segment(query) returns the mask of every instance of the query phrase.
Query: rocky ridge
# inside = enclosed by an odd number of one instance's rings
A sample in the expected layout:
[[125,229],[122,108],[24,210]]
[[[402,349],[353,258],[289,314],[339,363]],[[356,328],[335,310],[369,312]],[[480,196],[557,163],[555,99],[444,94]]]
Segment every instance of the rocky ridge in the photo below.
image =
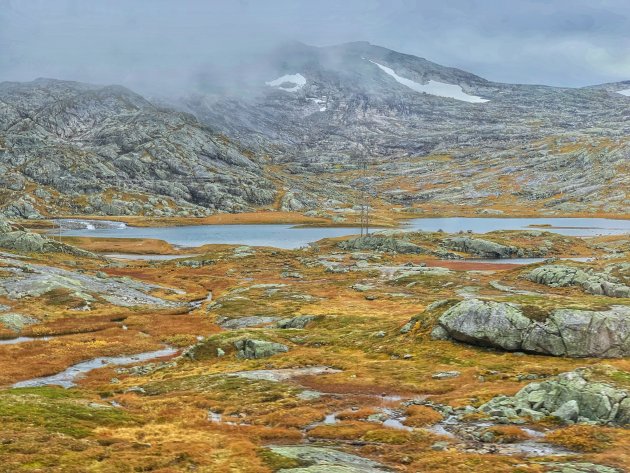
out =
[[273,202],[275,188],[263,175],[261,167],[251,152],[238,146],[200,123],[191,115],[159,107],[127,89],[117,86],[99,86],[47,79],[39,79],[29,83],[0,83],[0,185],[5,189],[0,205],[0,211],[9,217],[36,218],[42,214],[55,214],[61,209],[68,213],[81,214],[166,216],[170,215],[199,216],[218,211],[241,211]]
[[[392,203],[411,206],[431,202],[443,205],[460,204],[495,211],[496,202],[563,213],[581,211],[626,212],[627,190],[630,178],[623,164],[630,151],[626,118],[629,98],[616,92],[626,87],[624,83],[580,89],[494,83],[470,73],[363,42],[319,48],[293,42],[260,59],[260,75],[234,95],[196,94],[183,98],[182,107],[235,139],[266,150],[287,173],[315,180],[324,174],[331,187],[342,184],[353,187],[367,183],[376,196]],[[420,91],[431,81],[459,87],[464,95],[482,97],[486,102],[474,102]],[[348,181],[342,176],[355,169],[361,153],[370,161],[370,178],[359,179],[355,173]],[[301,186],[311,200],[325,201],[321,188]],[[297,75],[301,78],[289,88],[269,81]],[[416,85],[417,90],[391,76],[382,66]]]

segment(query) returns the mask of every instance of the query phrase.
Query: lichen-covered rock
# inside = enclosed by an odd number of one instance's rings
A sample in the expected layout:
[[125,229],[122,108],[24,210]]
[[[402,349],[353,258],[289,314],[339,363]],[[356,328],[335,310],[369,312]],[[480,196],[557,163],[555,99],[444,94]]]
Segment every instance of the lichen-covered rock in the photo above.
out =
[[582,357],[621,357],[630,355],[630,307],[616,306],[607,311],[596,311],[569,309],[558,309],[552,312],[544,322],[533,322],[531,328],[523,339],[522,350],[559,356]]
[[530,281],[553,287],[581,286],[585,292],[592,294],[624,298],[630,297],[630,288],[617,280],[609,274],[589,272],[583,270],[579,268],[561,265],[545,265],[534,269],[525,276]]
[[7,328],[15,332],[19,332],[26,326],[34,324],[38,322],[38,320],[32,317],[16,313],[9,313],[5,314],[0,314],[0,324],[4,325]]
[[97,258],[95,254],[45,237],[39,234],[25,231],[8,231],[4,232],[0,231],[0,248],[12,250],[19,252],[30,253],[64,253],[79,256]]
[[511,351],[524,351],[557,356],[584,357],[620,357],[630,355],[630,307],[615,306],[605,311],[595,311],[571,309],[556,309],[543,321],[533,320],[524,315],[519,307],[513,304],[471,299],[461,302],[447,310],[438,320],[438,325],[434,330],[434,338],[443,339],[445,334],[458,341],[478,345],[499,348]]
[[79,301],[89,304],[98,298],[120,307],[129,307],[146,305],[162,307],[178,307],[179,303],[165,300],[149,293],[157,289],[171,292],[169,288],[143,282],[126,277],[102,279],[82,272],[38,264],[26,264],[21,260],[5,257],[0,257],[0,262],[7,265],[2,270],[11,273],[10,277],[0,278],[0,295],[15,300],[41,296],[55,290],[63,290]]
[[277,317],[263,316],[247,316],[243,317],[230,318],[226,317],[217,320],[217,324],[222,328],[228,330],[236,330],[244,328],[266,325],[273,323],[278,319]]
[[339,247],[346,250],[355,251],[378,251],[390,253],[411,254],[419,254],[428,253],[425,249],[415,244],[405,240],[391,237],[379,236],[366,236],[345,240],[339,243]]
[[619,469],[603,465],[586,462],[569,462],[565,463],[555,462],[546,462],[541,464],[553,469],[547,471],[547,473],[623,473]]
[[12,230],[11,224],[0,216],[0,234],[11,232]]
[[[40,218],[39,207],[54,211],[61,206],[68,206],[71,213],[115,215],[148,214],[157,216],[188,213],[199,216],[215,210],[237,212],[273,203],[276,193],[274,183],[265,175],[254,154],[224,137],[220,137],[189,114],[154,105],[137,94],[118,86],[98,86],[48,79],[39,79],[29,83],[5,82],[0,86],[0,127],[2,131],[0,177],[11,191],[4,197],[0,212],[10,218]],[[26,184],[43,186],[61,194],[45,204],[28,195]],[[170,206],[158,205],[137,198],[140,193],[159,199],[168,199]],[[133,180],[135,196],[109,195],[108,190],[127,191],[129,180]],[[78,195],[90,195],[88,206]],[[6,179],[7,169],[3,164],[11,167],[11,180]],[[81,135],[80,145],[75,139]]]
[[443,246],[449,249],[465,253],[469,253],[482,258],[511,258],[519,255],[519,249],[513,246],[507,246],[483,239],[463,236],[445,239],[442,243]]
[[300,315],[292,318],[283,319],[277,322],[276,325],[278,328],[285,329],[303,329],[312,321],[316,319],[316,316],[312,315]]
[[448,310],[440,317],[439,324],[453,339],[467,343],[502,348],[508,350],[521,350],[523,338],[531,326],[532,321],[523,315],[518,307],[512,304],[470,299],[461,302]]
[[336,450],[331,448],[300,445],[287,445],[283,446],[269,446],[270,450],[277,454],[290,459],[297,460],[299,467],[282,469],[278,472],[287,473],[384,473],[390,471],[378,463],[368,459]]
[[254,359],[266,358],[277,354],[286,352],[290,349],[285,345],[278,343],[261,340],[251,339],[243,339],[235,342],[234,345],[237,350],[237,355],[239,358]]
[[514,420],[519,417],[527,417],[538,419],[544,416],[553,416],[566,423],[590,423],[626,425],[630,423],[630,398],[628,392],[605,383],[588,380],[588,373],[577,371],[560,374],[554,379],[532,383],[524,387],[514,396],[498,396],[478,408],[479,412],[507,420]]

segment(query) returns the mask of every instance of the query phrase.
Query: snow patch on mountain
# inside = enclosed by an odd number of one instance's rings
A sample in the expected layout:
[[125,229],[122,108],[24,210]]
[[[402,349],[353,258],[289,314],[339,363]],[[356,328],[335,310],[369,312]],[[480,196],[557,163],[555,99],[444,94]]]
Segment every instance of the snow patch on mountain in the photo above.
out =
[[318,98],[307,97],[307,100],[311,101],[320,106],[319,111],[322,112],[326,111],[327,109],[326,104],[326,100]]
[[[296,74],[290,74],[282,76],[276,79],[271,81],[265,82],[266,85],[279,88],[280,89],[289,92],[295,92],[303,88],[306,83],[306,78],[302,74],[298,73]],[[294,84],[292,87],[287,85]]]
[[625,89],[623,90],[617,91],[618,93],[623,95],[626,96],[630,96],[630,87],[629,89]]
[[437,81],[431,80],[426,84],[421,84],[412,80],[399,76],[394,70],[371,60],[368,60],[392,77],[398,82],[417,92],[443,97],[451,98],[462,101],[473,103],[484,103],[490,100],[468,94],[458,85],[449,84]]

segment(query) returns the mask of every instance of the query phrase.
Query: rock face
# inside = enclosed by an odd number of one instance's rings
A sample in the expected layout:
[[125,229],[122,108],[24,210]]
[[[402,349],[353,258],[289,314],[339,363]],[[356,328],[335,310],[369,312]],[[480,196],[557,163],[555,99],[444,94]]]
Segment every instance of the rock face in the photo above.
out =
[[266,358],[279,353],[283,353],[288,351],[288,346],[281,344],[262,340],[250,339],[243,339],[235,342],[234,345],[237,350],[237,355],[239,358],[254,359]]
[[616,306],[606,311],[594,311],[570,309],[556,309],[543,321],[533,320],[524,315],[517,305],[506,303],[470,299],[461,302],[447,310],[439,319],[433,335],[437,339],[448,337],[458,341],[478,345],[499,348],[511,351],[524,351],[557,356],[584,357],[621,357],[630,355],[630,307]]
[[[154,105],[140,96],[120,86],[100,86],[46,79],[40,79],[27,83],[0,82],[0,185],[9,189],[7,203],[0,211],[6,215],[25,218],[37,218],[40,210],[53,213],[60,207],[71,213],[115,215],[135,214],[162,215],[204,215],[215,210],[240,211],[271,203],[275,194],[274,186],[262,174],[261,168],[250,152],[238,146],[225,137],[217,135],[190,115]],[[32,195],[25,195],[26,184],[34,184],[37,189]],[[111,197],[105,190],[125,191],[125,196]],[[89,196],[87,205],[78,198],[80,194]]]
[[613,277],[609,274],[588,272],[581,269],[562,265],[547,265],[536,268],[527,274],[526,278],[534,282],[552,287],[580,286],[588,293],[598,295],[605,295],[611,297],[630,298],[630,288]]
[[[234,212],[276,203],[274,181],[286,192],[278,201],[277,209],[300,211],[325,207],[325,201],[348,202],[358,186],[356,145],[370,141],[370,154],[383,164],[372,168],[370,183],[384,188],[378,198],[404,207],[429,201],[484,209],[505,201],[521,206],[543,206],[555,211],[597,210],[620,213],[626,212],[630,177],[624,165],[630,146],[626,139],[628,98],[615,92],[628,84],[575,89],[494,83],[467,72],[362,42],[320,48],[293,43],[257,60],[257,73],[221,73],[227,82],[211,84],[230,93],[194,94],[159,107],[125,88],[41,79],[30,83],[0,83],[0,187],[9,191],[2,212],[12,217],[34,218],[63,209],[65,213],[172,215],[200,215],[217,210]],[[447,97],[423,91],[433,80],[461,92]],[[273,79],[299,74],[305,82],[287,88]],[[270,174],[262,162],[265,154],[283,172]],[[90,195],[87,206],[75,193]],[[405,184],[391,186],[403,175]],[[172,110],[173,103],[186,113]],[[546,125],[532,128],[532,122]],[[186,180],[191,175],[202,180]]]
[[405,240],[390,237],[372,236],[353,238],[339,243],[339,247],[345,250],[354,251],[378,251],[390,253],[413,254],[421,254],[427,252],[423,248]]
[[[497,201],[506,197],[519,206],[543,206],[557,210],[600,209],[605,212],[626,212],[630,174],[621,165],[626,161],[630,144],[623,142],[627,132],[626,111],[630,100],[615,92],[614,85],[574,89],[495,83],[458,69],[441,66],[422,58],[404,54],[364,42],[357,42],[321,48],[291,43],[260,59],[261,75],[251,81],[252,93],[223,97],[194,95],[185,100],[183,105],[201,120],[235,139],[272,150],[274,159],[295,175],[309,175],[332,170],[331,163],[344,169],[356,169],[354,146],[361,139],[369,139],[372,156],[387,157],[369,179],[377,185],[386,181],[388,189],[379,193],[379,197],[404,205],[430,201],[479,208],[495,207]],[[391,69],[399,76],[422,85],[435,81],[459,87],[467,94],[489,100],[475,103],[421,92],[399,82],[381,66]],[[264,83],[289,74],[301,74],[305,82],[292,90]],[[337,186],[336,179],[329,179],[319,192],[326,195]],[[392,178],[404,175],[405,185],[391,187]],[[531,122],[543,120],[546,126],[533,130]],[[356,186],[358,180],[349,180],[345,185]],[[609,137],[614,143],[606,144],[602,137]],[[586,112],[582,115],[573,113],[576,108]],[[550,138],[544,145],[539,140],[544,137]],[[509,176],[503,184],[498,176]]]
[[528,384],[513,397],[499,396],[478,408],[480,412],[509,421],[522,417],[530,417],[538,420],[544,416],[554,416],[566,423],[590,423],[628,425],[630,421],[630,398],[628,392],[605,383],[589,381],[581,371],[560,374],[556,379]]

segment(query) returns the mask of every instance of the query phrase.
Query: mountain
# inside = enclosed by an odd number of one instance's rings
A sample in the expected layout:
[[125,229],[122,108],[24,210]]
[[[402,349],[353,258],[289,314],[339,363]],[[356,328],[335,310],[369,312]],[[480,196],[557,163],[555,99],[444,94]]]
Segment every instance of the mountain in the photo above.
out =
[[[627,214],[630,183],[630,81],[575,89],[571,88],[496,83],[464,71],[366,43],[360,42],[320,48],[297,43],[287,44],[236,71],[205,77],[206,90],[152,102],[120,86],[98,86],[43,78],[29,83],[0,83],[0,211],[9,216],[35,217],[39,215],[86,214],[204,215],[215,212],[236,212],[260,208],[319,212],[343,220],[343,212],[357,202],[360,189],[366,185],[376,206],[422,212],[441,212],[445,209],[497,213],[508,210],[557,214],[596,213]],[[366,161],[368,172],[359,172],[360,163]]]
[[627,164],[630,96],[618,92],[630,89],[630,82],[583,88],[569,88],[495,83],[458,69],[444,67],[426,60],[362,42],[320,48],[298,44],[284,45],[254,67],[266,73],[266,81],[256,75],[257,81],[233,95],[191,95],[181,101],[188,111],[237,140],[262,149],[294,175],[333,173],[340,178],[357,163],[357,147],[372,163],[373,186],[379,197],[391,202],[413,205],[431,202],[447,205],[490,206],[497,203],[546,209],[552,212],[622,212],[628,210],[626,189],[630,188]]
[[272,202],[275,192],[252,153],[200,123],[192,115],[157,107],[139,95],[119,86],[104,87],[65,81],[39,79],[29,83],[0,83],[0,186],[4,187],[0,200],[7,216],[32,217],[42,214],[71,213],[100,213],[108,215],[142,214],[153,215],[204,215],[213,211],[239,211]]

